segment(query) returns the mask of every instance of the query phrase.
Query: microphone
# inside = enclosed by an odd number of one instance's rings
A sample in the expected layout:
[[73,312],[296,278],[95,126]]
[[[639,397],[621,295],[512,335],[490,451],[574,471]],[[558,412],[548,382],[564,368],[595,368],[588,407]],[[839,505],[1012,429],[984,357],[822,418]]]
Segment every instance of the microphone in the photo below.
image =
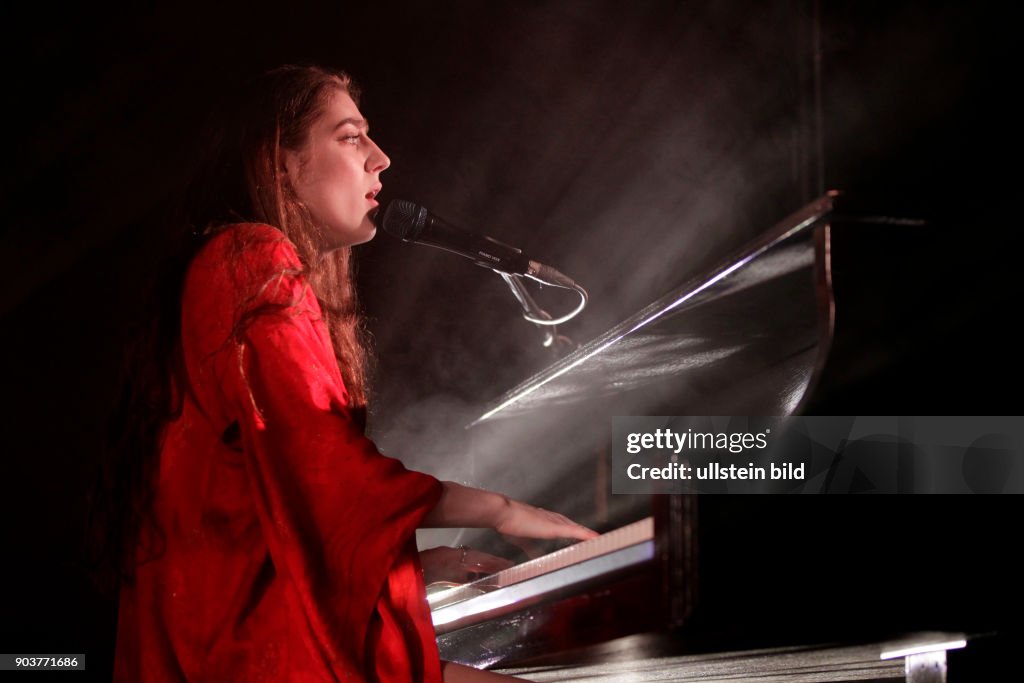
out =
[[512,275],[524,275],[547,284],[573,289],[579,288],[571,279],[553,268],[529,259],[522,251],[491,238],[468,231],[453,225],[419,205],[407,200],[392,199],[370,217],[378,227],[404,241],[422,244],[445,250],[470,259],[479,266]]

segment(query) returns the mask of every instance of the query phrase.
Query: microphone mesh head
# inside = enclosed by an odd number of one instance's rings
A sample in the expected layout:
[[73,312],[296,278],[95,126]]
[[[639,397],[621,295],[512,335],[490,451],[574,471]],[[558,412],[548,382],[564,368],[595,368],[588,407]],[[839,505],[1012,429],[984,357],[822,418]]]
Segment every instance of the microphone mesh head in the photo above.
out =
[[376,224],[390,234],[405,240],[413,240],[417,238],[424,228],[427,213],[425,209],[408,200],[395,199],[389,201],[383,209],[378,211],[374,218]]

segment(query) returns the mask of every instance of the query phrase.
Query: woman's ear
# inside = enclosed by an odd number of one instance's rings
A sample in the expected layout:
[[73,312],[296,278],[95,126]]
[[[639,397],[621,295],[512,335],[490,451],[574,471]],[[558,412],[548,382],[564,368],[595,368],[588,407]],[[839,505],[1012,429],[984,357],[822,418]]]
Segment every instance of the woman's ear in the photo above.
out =
[[300,161],[298,153],[286,149],[282,149],[280,157],[280,167],[278,171],[283,179],[293,183],[298,176],[300,165]]

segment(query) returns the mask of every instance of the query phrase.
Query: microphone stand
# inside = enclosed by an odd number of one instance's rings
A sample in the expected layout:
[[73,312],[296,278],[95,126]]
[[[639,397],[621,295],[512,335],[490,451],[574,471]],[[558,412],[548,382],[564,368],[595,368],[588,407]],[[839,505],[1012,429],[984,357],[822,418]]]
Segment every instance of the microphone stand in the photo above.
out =
[[[552,316],[537,304],[518,276],[496,270],[509,287],[513,295],[521,305],[528,321],[532,318],[543,320],[551,320]],[[576,344],[567,336],[558,334],[556,326],[551,324],[544,325],[534,322],[534,326],[543,333],[542,345],[555,351],[558,357],[562,357],[576,348]]]

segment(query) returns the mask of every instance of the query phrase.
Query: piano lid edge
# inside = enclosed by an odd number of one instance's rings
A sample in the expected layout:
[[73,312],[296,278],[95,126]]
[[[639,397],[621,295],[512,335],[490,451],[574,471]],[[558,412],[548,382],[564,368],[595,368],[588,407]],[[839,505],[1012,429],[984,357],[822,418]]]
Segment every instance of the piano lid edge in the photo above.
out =
[[811,376],[808,381],[802,397],[793,411],[796,416],[804,413],[819,384],[833,344],[835,329],[835,301],[833,284],[831,250],[832,243],[831,234],[832,226],[830,222],[824,222],[816,226],[814,235],[815,257],[815,284],[817,300],[819,328],[817,353]]

